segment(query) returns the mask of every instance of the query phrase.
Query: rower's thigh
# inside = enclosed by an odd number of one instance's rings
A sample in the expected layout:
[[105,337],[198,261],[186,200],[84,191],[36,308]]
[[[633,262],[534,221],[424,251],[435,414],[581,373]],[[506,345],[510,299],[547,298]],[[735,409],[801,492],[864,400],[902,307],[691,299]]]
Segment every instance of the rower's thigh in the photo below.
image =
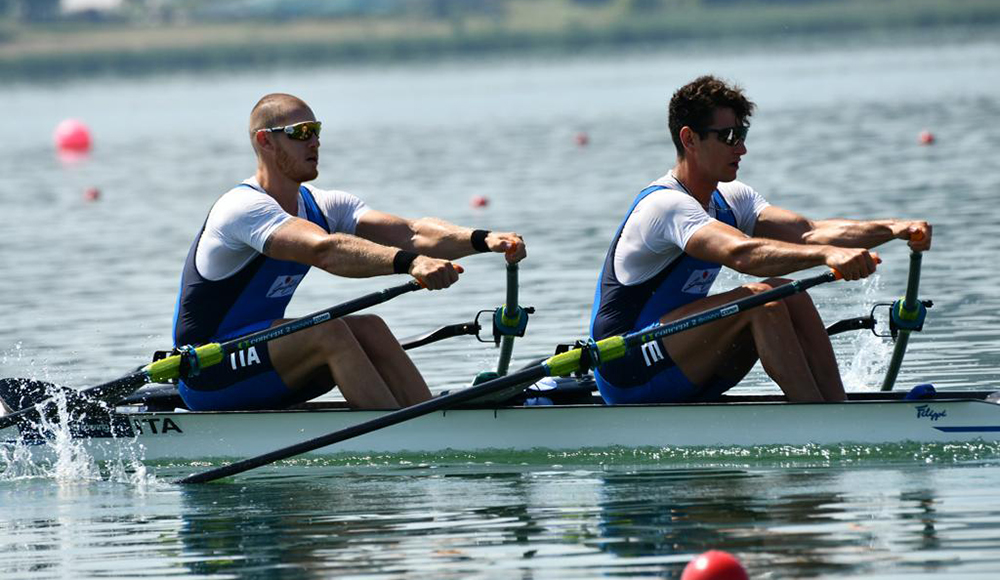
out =
[[[320,377],[329,377],[329,358],[338,354],[350,356],[364,356],[351,330],[342,319],[335,319],[271,341],[270,348],[271,361],[274,368],[290,388],[296,389],[314,382]],[[276,325],[286,321],[280,320]]]
[[[750,371],[758,359],[750,325],[751,319],[748,313],[741,312],[661,339],[669,355],[692,383],[702,385],[718,377],[738,381]],[[745,285],[726,292],[710,296],[679,308],[661,318],[661,322],[670,322],[720,306],[770,289],[769,285],[761,283]]]

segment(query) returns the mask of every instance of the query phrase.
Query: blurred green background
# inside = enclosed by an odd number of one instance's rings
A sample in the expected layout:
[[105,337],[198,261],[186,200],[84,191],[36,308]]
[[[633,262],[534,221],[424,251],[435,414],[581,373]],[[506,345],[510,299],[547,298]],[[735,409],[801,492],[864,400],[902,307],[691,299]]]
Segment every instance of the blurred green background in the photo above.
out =
[[496,53],[527,52],[560,54],[602,49],[612,46],[639,47],[683,43],[730,43],[735,47],[795,35],[879,34],[888,30],[910,29],[917,31],[943,25],[980,27],[1000,24],[1000,3],[996,0],[0,0],[0,80],[45,80],[101,74],[142,74],[175,71],[322,65],[437,58],[475,58]]

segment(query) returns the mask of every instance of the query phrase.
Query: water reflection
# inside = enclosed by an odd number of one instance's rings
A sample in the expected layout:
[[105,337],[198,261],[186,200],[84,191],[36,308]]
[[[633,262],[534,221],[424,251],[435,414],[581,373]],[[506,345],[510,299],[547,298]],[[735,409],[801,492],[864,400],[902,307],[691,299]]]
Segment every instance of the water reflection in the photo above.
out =
[[[912,478],[909,468],[895,470],[679,468],[622,470],[599,467],[545,470],[484,466],[415,466],[405,474],[391,468],[390,472],[306,470],[300,478],[259,478],[227,484],[183,488],[180,533],[189,572],[200,574],[236,574],[247,577],[327,577],[331,575],[397,575],[434,573],[443,579],[500,570],[528,579],[542,574],[555,564],[579,577],[626,574],[678,577],[686,562],[702,551],[722,548],[740,556],[752,576],[793,577],[877,571],[899,549],[924,570],[934,570],[936,554],[962,547],[945,541],[938,531],[953,517],[932,487],[844,492],[844,484],[865,482],[889,489]],[[993,537],[1000,534],[1000,516],[993,510],[985,527]]]
[[219,485],[211,486],[190,486],[183,488],[180,517],[183,523],[179,531],[179,538],[184,546],[186,566],[191,573],[205,575],[232,574],[248,578],[324,578],[323,569],[330,565],[324,554],[330,551],[347,553],[363,522],[334,522],[325,519],[332,510],[341,513],[343,506],[353,505],[356,500],[337,485],[263,484],[251,487]]
[[[864,467],[752,464],[742,466],[570,465],[494,465],[487,463],[429,463],[349,467],[314,465],[285,466],[223,483],[182,487],[156,481],[145,488],[107,482],[58,483],[39,478],[5,482],[0,487],[0,542],[12,548],[0,562],[0,575],[30,578],[109,576],[120,577],[183,575],[200,577],[319,578],[338,576],[466,578],[470,576],[599,578],[611,575],[677,577],[691,556],[709,549],[724,549],[738,555],[753,577],[794,578],[834,575],[861,576],[904,570],[931,575],[959,569],[972,573],[1000,567],[1000,512],[993,485],[1000,473],[996,460],[930,468],[918,463]],[[179,475],[166,468],[162,480]]]

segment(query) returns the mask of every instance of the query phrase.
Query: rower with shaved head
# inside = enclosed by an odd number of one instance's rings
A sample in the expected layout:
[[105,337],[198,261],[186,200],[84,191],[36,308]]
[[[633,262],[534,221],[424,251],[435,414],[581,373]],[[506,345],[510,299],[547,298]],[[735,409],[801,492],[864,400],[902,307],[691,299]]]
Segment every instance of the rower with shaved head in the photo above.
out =
[[[479,252],[501,252],[512,264],[526,257],[524,242],[516,233],[464,228],[433,218],[408,219],[373,209],[352,194],[305,185],[318,177],[321,124],[305,101],[291,95],[276,93],[263,96],[250,113],[249,135],[257,160],[257,173],[218,198],[190,249],[183,271],[173,330],[175,346],[195,345],[224,340],[285,322],[285,309],[305,273],[314,266],[337,276],[360,278],[402,273],[410,275],[430,290],[444,289],[457,282],[464,269],[453,260]],[[355,315],[335,320],[240,351],[224,361],[180,382],[179,392],[191,410],[228,410],[278,408],[308,400],[337,387],[353,408],[390,409],[422,402],[431,396],[424,379],[382,319],[373,315]]]

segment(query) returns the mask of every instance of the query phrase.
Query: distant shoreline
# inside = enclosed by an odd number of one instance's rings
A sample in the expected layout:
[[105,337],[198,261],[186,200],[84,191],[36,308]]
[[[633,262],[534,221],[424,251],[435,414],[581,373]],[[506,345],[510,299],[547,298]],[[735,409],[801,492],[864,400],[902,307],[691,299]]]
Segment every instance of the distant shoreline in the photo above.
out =
[[462,22],[370,20],[295,21],[277,24],[254,22],[189,26],[132,27],[121,25],[12,27],[9,22],[0,27],[0,81],[40,82],[108,75],[144,75],[174,72],[223,71],[275,68],[285,66],[385,63],[498,54],[537,53],[574,53],[595,48],[641,46],[676,46],[684,42],[719,43],[757,42],[789,36],[932,30],[944,26],[965,26],[978,29],[1000,28],[1000,3],[993,0],[844,0],[840,2],[776,3],[737,3],[652,12],[639,16],[633,13],[611,17],[544,20],[521,17],[517,22],[471,20]]

